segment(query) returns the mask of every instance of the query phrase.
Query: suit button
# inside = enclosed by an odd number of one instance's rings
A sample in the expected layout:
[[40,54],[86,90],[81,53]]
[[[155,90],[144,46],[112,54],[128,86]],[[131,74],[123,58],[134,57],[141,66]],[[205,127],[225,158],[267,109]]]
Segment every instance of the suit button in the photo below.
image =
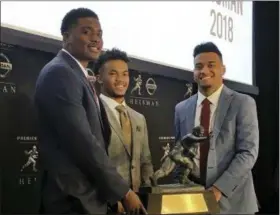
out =
[[131,169],[134,169],[135,168],[133,164],[131,167]]

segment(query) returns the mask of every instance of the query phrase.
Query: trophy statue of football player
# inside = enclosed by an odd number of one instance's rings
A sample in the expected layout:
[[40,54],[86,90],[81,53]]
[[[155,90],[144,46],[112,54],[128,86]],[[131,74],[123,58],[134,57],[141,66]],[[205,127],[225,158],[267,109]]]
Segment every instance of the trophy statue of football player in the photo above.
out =
[[174,169],[178,165],[184,167],[184,171],[183,176],[180,180],[180,184],[194,184],[194,182],[189,179],[189,175],[192,173],[195,164],[194,159],[198,153],[199,145],[201,144],[209,138],[208,136],[204,136],[204,129],[202,126],[198,126],[193,129],[192,133],[185,135],[179,143],[176,143],[175,147],[168,153],[168,156],[165,156],[162,160],[162,164],[159,170],[156,171],[151,179],[152,186],[157,186],[157,182],[159,178],[165,177],[169,175]]

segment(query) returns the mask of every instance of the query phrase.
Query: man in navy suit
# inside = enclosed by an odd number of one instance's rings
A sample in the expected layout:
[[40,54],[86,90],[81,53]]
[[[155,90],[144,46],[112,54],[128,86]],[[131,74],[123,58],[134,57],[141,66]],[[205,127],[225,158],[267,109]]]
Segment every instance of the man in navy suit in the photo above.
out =
[[61,31],[63,38],[63,48],[54,59],[49,62],[41,71],[36,84],[35,102],[39,119],[39,151],[43,169],[43,189],[42,200],[44,213],[61,214],[77,213],[100,214],[105,214],[107,209],[107,203],[114,204],[121,200],[128,212],[138,213],[143,206],[137,195],[131,190],[129,186],[117,172],[108,157],[107,150],[110,134],[110,129],[104,108],[98,98],[92,83],[88,82],[86,68],[89,62],[98,58],[103,46],[102,31],[98,16],[92,10],[80,8],[69,11],[62,20]]
[[[211,133],[212,138],[201,145],[196,161],[196,174],[192,177],[214,192],[216,199],[219,203],[221,209],[221,213],[234,213],[252,214],[258,211],[257,200],[251,171],[257,159],[259,147],[259,135],[257,114],[255,101],[250,96],[236,92],[223,85],[223,76],[225,72],[225,67],[223,63],[223,58],[221,53],[215,44],[208,42],[195,47],[193,55],[194,59],[194,79],[198,86],[198,93],[183,101],[176,105],[175,110],[175,118],[176,140],[180,140],[185,135],[191,132],[194,126],[203,125],[207,135]],[[181,179],[181,168],[177,168],[177,178]]]

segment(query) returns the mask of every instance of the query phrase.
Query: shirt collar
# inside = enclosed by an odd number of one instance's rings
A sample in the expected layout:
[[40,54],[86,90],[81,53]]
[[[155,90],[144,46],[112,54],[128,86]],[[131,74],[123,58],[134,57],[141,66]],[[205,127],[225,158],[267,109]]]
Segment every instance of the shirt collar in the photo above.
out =
[[66,50],[67,49],[62,48],[62,52],[63,51],[69,55],[71,57],[72,57],[73,60],[75,60],[87,78],[88,76],[88,72],[87,71],[75,57]]
[[[100,96],[101,99],[108,105],[110,109],[114,109],[119,105],[121,105],[113,99],[101,93]],[[126,104],[124,100],[121,104],[122,105],[126,106]]]
[[[217,106],[218,104],[218,103],[222,89],[223,89],[223,83],[214,93],[207,97],[207,98],[211,103],[212,105]],[[201,93],[198,90],[197,106],[200,106],[202,102],[206,97]]]

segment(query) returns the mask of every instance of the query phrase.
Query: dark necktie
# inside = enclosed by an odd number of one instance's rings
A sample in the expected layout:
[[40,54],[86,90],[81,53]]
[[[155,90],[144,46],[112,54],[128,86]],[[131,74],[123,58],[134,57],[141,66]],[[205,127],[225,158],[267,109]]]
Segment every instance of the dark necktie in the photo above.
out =
[[[205,185],[206,181],[207,167],[207,163],[209,147],[209,140],[207,140],[200,145],[200,178],[203,185]],[[201,113],[200,124],[204,129],[204,135],[209,135],[210,116],[210,105],[211,103],[207,98],[203,100],[202,105]]]
[[95,85],[95,78],[90,76],[87,77],[87,78],[91,87],[93,91],[94,97],[94,99],[97,105],[99,110],[100,110],[100,106],[99,101],[95,88],[94,83]]
[[108,154],[108,147],[110,140],[111,135],[111,131],[107,115],[103,105],[101,101],[100,103],[95,89],[95,81],[96,81],[95,77],[91,76],[87,76],[87,79],[91,88],[92,88],[93,93],[95,102],[96,102],[99,112],[99,117],[102,129],[103,135],[105,141],[106,151]]

